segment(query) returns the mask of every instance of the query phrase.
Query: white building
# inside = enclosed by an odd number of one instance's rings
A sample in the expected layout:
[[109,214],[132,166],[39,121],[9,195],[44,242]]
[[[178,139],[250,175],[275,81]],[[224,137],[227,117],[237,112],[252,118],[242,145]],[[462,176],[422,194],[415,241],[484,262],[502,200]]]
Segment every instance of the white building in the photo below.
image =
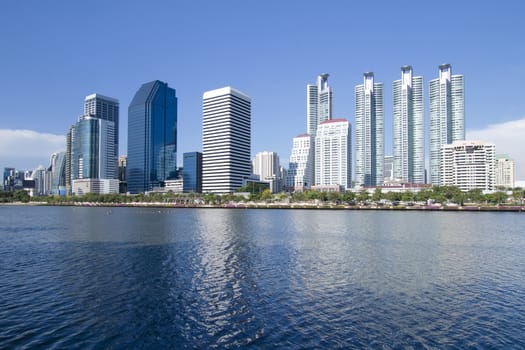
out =
[[394,161],[394,157],[392,156],[385,156],[384,159],[384,182],[385,184],[389,184],[394,182],[394,165],[393,167]]
[[355,176],[357,186],[379,186],[383,184],[384,150],[384,116],[383,83],[374,83],[374,77],[373,73],[369,72],[364,74],[364,83],[355,87],[355,155],[356,159]]
[[464,79],[463,75],[451,75],[451,64],[444,64],[439,66],[439,78],[430,81],[430,131],[429,135],[430,141],[430,183],[436,185],[441,184],[440,154],[442,146],[457,141],[465,139],[465,123],[464,100]]
[[507,155],[497,155],[496,158],[496,164],[495,187],[514,188],[515,186],[515,162]]
[[332,119],[321,122],[318,126],[315,141],[315,186],[325,186],[340,185],[344,189],[351,187],[351,147],[350,124],[346,119]]
[[451,144],[444,145],[441,149],[441,180],[440,185],[445,186],[457,186],[463,191],[467,191],[473,189],[480,189],[486,191],[491,191],[495,189],[495,144],[476,141],[456,141]]
[[260,180],[264,182],[268,182],[273,193],[280,192],[282,186],[281,185],[280,163],[278,153],[265,151],[257,153],[252,162],[252,168],[253,174],[258,175]]
[[114,194],[119,193],[119,179],[105,179],[87,178],[85,179],[76,179],[72,181],[72,192],[76,195],[83,195],[87,193],[106,194]]
[[328,85],[328,81],[329,74],[321,74],[317,77],[317,81],[315,85],[311,84],[307,84],[307,133],[311,135],[316,135],[317,126],[323,121],[332,119],[332,114],[333,108],[332,104],[333,94],[332,88]]
[[424,152],[425,144],[424,114],[423,93],[423,77],[419,76],[413,76],[412,66],[403,66],[401,69],[401,79],[393,82],[393,150],[394,164],[393,162],[394,179],[403,183],[424,183],[425,179],[425,156]]
[[231,193],[242,187],[243,178],[251,176],[251,98],[243,93],[231,87],[225,87],[203,93],[203,139],[202,180],[203,192],[222,193]]
[[288,188],[293,191],[302,191],[311,187],[313,178],[312,179],[313,154],[311,146],[311,138],[309,134],[303,134],[293,138],[293,146],[290,158],[286,184]]

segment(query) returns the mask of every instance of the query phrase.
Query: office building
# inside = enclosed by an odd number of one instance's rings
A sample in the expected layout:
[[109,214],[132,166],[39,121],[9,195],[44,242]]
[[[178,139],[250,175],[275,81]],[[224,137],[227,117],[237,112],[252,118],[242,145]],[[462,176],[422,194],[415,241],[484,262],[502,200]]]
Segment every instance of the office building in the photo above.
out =
[[465,123],[464,100],[464,79],[463,75],[452,75],[450,64],[444,64],[439,66],[439,78],[430,81],[429,87],[430,103],[429,107],[430,113],[430,130],[429,134],[430,142],[430,184],[437,185],[441,183],[440,154],[442,146],[448,144],[465,139]]
[[114,132],[113,139],[115,144],[113,148],[115,159],[118,159],[119,153],[119,100],[96,93],[85,97],[84,106],[84,115],[113,122],[114,124]]
[[265,151],[257,153],[252,162],[252,170],[253,174],[259,176],[260,181],[264,182],[268,182],[270,184],[270,188],[273,193],[277,193],[281,191],[282,187],[281,180],[281,171],[279,157],[277,153]]
[[495,187],[495,145],[491,143],[487,143],[475,141],[456,141],[451,144],[443,145],[441,149],[441,186],[457,186],[463,191],[467,191],[473,189],[479,189],[487,191],[492,191]]
[[394,182],[394,157],[392,156],[385,156],[384,159],[384,183],[386,184],[390,184]]
[[350,123],[345,119],[332,119],[321,122],[318,126],[315,141],[315,187],[319,187],[338,185],[345,189],[351,187],[351,144]]
[[401,69],[401,79],[393,81],[393,168],[394,172],[393,177],[398,181],[404,183],[424,183],[425,179],[425,157],[424,153],[425,143],[423,91],[423,78],[420,76],[413,76],[412,66],[403,66]]
[[66,152],[61,152],[57,153],[53,153],[51,156],[49,170],[52,178],[51,181],[51,194],[56,195],[64,196],[66,194],[65,189],[66,191]]
[[332,119],[333,105],[332,107],[333,93],[332,89],[328,84],[328,80],[329,74],[320,74],[317,78],[316,84],[307,84],[307,134],[314,135],[316,134],[317,126],[323,121]]
[[183,193],[202,193],[202,152],[187,152],[183,154],[183,167],[182,171],[183,183]]
[[251,175],[251,98],[245,94],[231,87],[225,87],[203,93],[203,131],[202,188],[203,192],[220,193],[231,193],[243,186],[243,180]]
[[163,187],[166,180],[177,179],[177,163],[176,159],[177,145],[177,99],[175,89],[169,87],[167,83],[156,80],[142,85],[136,93],[128,108],[128,134],[127,189],[132,194],[150,191],[154,188]]
[[293,191],[303,191],[310,188],[313,184],[313,154],[311,138],[309,134],[303,134],[293,138],[293,145],[289,163],[289,168],[287,174],[287,178],[286,185],[288,190]]
[[514,160],[507,155],[496,155],[496,164],[495,168],[496,173],[495,178],[495,184],[496,188],[502,187],[511,189],[515,187],[515,164]]
[[355,87],[355,155],[356,159],[355,174],[356,186],[380,186],[383,184],[384,150],[384,116],[383,83],[374,83],[374,74],[370,72],[364,74],[364,83]]

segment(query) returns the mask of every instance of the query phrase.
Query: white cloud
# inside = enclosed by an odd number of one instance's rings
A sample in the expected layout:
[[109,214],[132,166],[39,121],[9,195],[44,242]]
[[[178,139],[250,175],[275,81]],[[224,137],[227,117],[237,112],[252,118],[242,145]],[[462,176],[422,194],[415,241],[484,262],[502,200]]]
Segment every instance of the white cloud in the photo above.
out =
[[65,135],[57,135],[27,130],[0,129],[0,166],[5,167],[12,167],[22,170],[30,170],[35,168],[40,165],[48,166],[51,153],[65,151],[66,146]]
[[497,124],[490,125],[483,129],[475,130],[467,130],[466,136],[467,140],[475,140],[493,142],[496,146],[496,154],[508,154],[515,162],[516,176],[516,180],[525,180],[525,118],[516,120]]

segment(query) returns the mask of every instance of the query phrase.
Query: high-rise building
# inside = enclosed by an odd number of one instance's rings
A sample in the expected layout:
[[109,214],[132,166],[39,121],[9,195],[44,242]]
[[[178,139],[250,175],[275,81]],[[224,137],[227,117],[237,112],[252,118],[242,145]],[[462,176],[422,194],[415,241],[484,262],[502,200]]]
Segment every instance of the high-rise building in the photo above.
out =
[[150,191],[154,188],[164,187],[165,181],[177,178],[177,163],[176,159],[177,145],[177,99],[175,89],[169,87],[167,83],[156,80],[142,85],[135,95],[128,108],[128,149],[127,178],[128,192],[135,193]]
[[115,143],[114,150],[115,159],[118,159],[119,151],[119,100],[96,93],[85,97],[84,106],[84,115],[93,117],[113,122],[114,124],[114,134],[113,138]]
[[356,159],[355,176],[357,186],[379,186],[383,184],[384,151],[384,116],[383,83],[374,83],[374,74],[370,72],[364,73],[364,83],[356,86],[355,91],[355,154]]
[[202,193],[202,152],[187,152],[183,154],[183,168],[182,172],[183,182],[183,193],[189,193],[193,192],[196,193]]
[[441,149],[441,186],[457,186],[463,191],[467,191],[473,189],[479,189],[489,191],[494,190],[495,186],[495,145],[491,143],[487,143],[475,141],[456,141],[451,144],[443,145]]
[[52,177],[51,184],[51,193],[54,195],[65,195],[66,175],[66,152],[60,152],[58,153],[52,153],[50,161],[50,172]]
[[277,153],[265,151],[257,153],[252,161],[252,170],[253,174],[258,175],[260,180],[264,182],[268,182],[273,193],[276,193],[280,191],[282,186],[281,183],[281,173],[279,157]]
[[318,126],[315,141],[315,185],[320,187],[338,185],[345,189],[351,187],[351,144],[350,123],[345,119],[332,119],[321,122]]
[[439,66],[439,78],[430,81],[429,85],[430,105],[430,131],[429,135],[430,141],[430,184],[437,185],[441,183],[440,154],[442,146],[448,144],[465,139],[465,122],[464,99],[464,79],[463,75],[451,75],[451,64],[444,64]]
[[386,184],[393,183],[394,181],[394,157],[392,156],[385,156],[384,159],[384,183]]
[[203,131],[202,188],[203,192],[222,193],[231,193],[243,186],[243,181],[251,175],[251,98],[245,94],[231,87],[225,87],[203,93]]
[[413,76],[412,66],[403,66],[401,69],[401,79],[393,82],[393,154],[394,160],[393,167],[395,180],[405,183],[424,183],[425,179],[425,159],[424,150],[425,146],[424,137],[425,133],[424,126],[423,83],[423,78],[420,76]]
[[294,191],[303,191],[310,188],[313,184],[313,154],[311,138],[310,134],[303,134],[293,138],[293,145],[289,163],[289,168],[287,174],[287,178],[286,185],[289,190]]
[[332,113],[333,109],[332,105],[333,93],[332,89],[328,84],[328,80],[329,74],[324,74],[318,75],[316,84],[307,84],[307,133],[311,135],[316,135],[317,126],[323,121],[332,119]]
[[118,169],[119,189],[119,193],[127,193],[127,157],[128,156],[124,155],[119,157],[118,162]]
[[515,187],[515,164],[514,160],[507,155],[496,155],[496,166],[495,185],[496,187],[513,188]]

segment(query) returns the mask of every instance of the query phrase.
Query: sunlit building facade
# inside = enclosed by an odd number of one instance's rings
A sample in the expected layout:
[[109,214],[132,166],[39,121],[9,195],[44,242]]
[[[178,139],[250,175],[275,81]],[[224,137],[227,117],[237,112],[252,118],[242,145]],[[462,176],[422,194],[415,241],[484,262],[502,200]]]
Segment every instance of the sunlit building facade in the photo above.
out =
[[293,138],[293,145],[289,163],[289,168],[287,172],[286,185],[288,190],[293,191],[303,191],[310,188],[313,184],[313,155],[311,137],[309,134],[303,134]]
[[496,176],[495,185],[496,187],[511,188],[515,188],[515,164],[514,160],[507,155],[496,155]]

